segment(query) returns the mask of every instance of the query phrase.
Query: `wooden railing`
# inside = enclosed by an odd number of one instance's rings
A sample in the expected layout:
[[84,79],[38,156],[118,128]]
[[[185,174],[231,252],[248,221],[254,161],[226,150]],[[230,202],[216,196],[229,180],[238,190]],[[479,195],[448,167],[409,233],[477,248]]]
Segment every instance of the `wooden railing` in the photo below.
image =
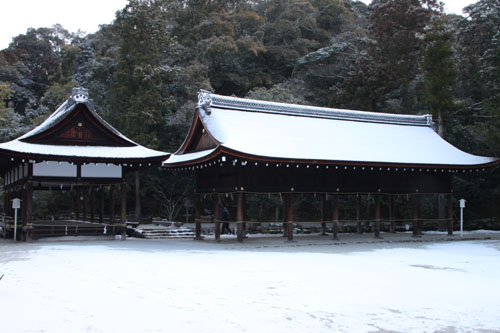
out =
[[[33,239],[37,239],[45,237],[74,236],[89,236],[112,235],[120,234],[122,230],[122,226],[119,224],[108,224],[88,223],[70,222],[58,220],[54,221],[34,221],[32,235]],[[0,236],[5,239],[9,239],[13,238],[14,230],[14,222],[13,218],[6,216],[0,216]],[[18,221],[17,232],[17,239],[21,240],[23,228],[23,224],[22,221]]]
[[37,239],[45,237],[70,236],[98,236],[113,235],[120,234],[122,230],[121,225],[94,224],[88,223],[90,224],[35,224],[33,231],[33,239]]

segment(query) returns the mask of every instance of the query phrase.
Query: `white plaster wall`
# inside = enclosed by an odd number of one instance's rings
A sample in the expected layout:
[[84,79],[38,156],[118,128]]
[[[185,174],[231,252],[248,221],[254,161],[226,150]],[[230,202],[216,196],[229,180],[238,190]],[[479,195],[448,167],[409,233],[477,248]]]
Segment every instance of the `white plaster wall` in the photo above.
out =
[[81,174],[82,178],[122,178],[122,166],[113,164],[97,163],[95,164],[91,164],[81,165]]
[[77,177],[77,166],[66,162],[61,162],[47,161],[45,162],[37,163],[33,165],[33,176],[38,176],[59,177]]

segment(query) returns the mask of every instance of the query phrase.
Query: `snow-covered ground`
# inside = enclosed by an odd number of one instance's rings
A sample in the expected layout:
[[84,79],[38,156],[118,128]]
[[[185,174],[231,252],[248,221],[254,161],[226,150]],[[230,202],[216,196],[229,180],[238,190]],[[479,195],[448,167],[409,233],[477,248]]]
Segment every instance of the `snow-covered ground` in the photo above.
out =
[[128,241],[38,242],[30,244],[0,240],[0,275],[5,274],[0,283],[0,332],[294,332],[500,332],[500,240],[423,243],[378,243],[334,245],[306,244],[295,246],[280,239],[264,239],[260,245],[218,244],[212,241],[196,242],[191,240],[159,241],[133,239]]

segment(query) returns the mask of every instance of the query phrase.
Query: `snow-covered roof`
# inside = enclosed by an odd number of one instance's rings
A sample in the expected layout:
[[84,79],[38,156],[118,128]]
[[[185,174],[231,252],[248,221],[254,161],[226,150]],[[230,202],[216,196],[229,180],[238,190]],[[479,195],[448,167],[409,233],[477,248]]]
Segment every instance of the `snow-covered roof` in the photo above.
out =
[[196,163],[217,151],[221,152],[243,154],[248,158],[288,160],[323,163],[383,164],[400,165],[422,165],[462,167],[476,167],[499,163],[498,159],[472,155],[458,149],[443,139],[434,131],[431,115],[401,115],[315,107],[269,102],[222,96],[203,91],[199,95],[198,111],[199,117],[206,131],[217,144],[217,148],[183,156],[187,142],[165,162],[164,166],[186,165],[187,162]]
[[9,151],[30,155],[38,155],[58,157],[65,157],[69,158],[73,157],[84,158],[109,159],[120,159],[124,160],[129,159],[139,159],[160,157],[164,157],[168,156],[168,153],[163,152],[150,149],[139,145],[127,147],[90,146],[70,146],[66,145],[62,146],[57,145],[35,144],[23,142],[17,139],[12,141],[0,144],[0,150]]
[[[153,150],[142,146],[129,139],[101,118],[95,111],[93,103],[88,97],[88,93],[86,89],[80,88],[73,88],[73,94],[66,101],[41,124],[25,134],[14,140],[0,144],[0,152],[5,154],[12,153],[17,155],[36,156],[45,156],[57,158],[92,158],[109,160],[114,159],[132,159],[165,158],[170,154],[165,152]],[[33,138],[45,132],[49,131],[65,120],[74,111],[77,106],[82,104],[85,105],[91,116],[96,122],[100,124],[113,135],[123,142],[122,146],[92,145],[62,145],[41,143],[31,142]]]
[[214,153],[216,152],[216,149],[210,149],[202,151],[190,153],[182,154],[174,154],[170,155],[168,161],[163,163],[175,164],[197,160],[203,159],[209,157]]

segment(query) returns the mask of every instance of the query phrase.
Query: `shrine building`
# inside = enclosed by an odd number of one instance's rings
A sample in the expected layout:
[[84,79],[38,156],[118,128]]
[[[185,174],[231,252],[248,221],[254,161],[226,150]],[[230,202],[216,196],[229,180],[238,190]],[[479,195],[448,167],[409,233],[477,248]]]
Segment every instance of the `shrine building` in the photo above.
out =
[[301,193],[313,193],[332,206],[331,217],[322,216],[322,227],[328,221],[332,222],[333,239],[338,237],[339,206],[338,195],[353,194],[358,197],[358,232],[359,228],[359,197],[367,195],[375,198],[373,225],[375,237],[380,237],[381,210],[380,205],[382,195],[389,203],[389,220],[393,231],[394,195],[406,195],[413,200],[413,235],[417,237],[421,232],[421,199],[424,195],[439,193],[448,196],[447,221],[448,233],[452,235],[452,176],[461,173],[477,173],[499,164],[500,159],[472,155],[458,149],[439,136],[435,131],[431,115],[404,115],[346,110],[279,103],[223,96],[201,90],[191,127],[182,146],[163,163],[164,168],[175,170],[192,170],[196,175],[196,236],[201,239],[200,201],[207,196],[217,196],[214,205],[215,239],[220,240],[220,198],[230,194],[237,197],[236,223],[238,240],[242,241],[246,233],[246,225],[252,218],[245,215],[245,197],[246,193],[279,194],[283,201],[284,222],[288,239],[293,240],[294,208],[294,198]]
[[[160,165],[169,155],[168,153],[149,149],[130,140],[106,122],[98,115],[86,89],[75,87],[71,96],[41,124],[30,131],[14,140],[0,144],[0,172],[4,180],[4,209],[7,216],[13,217],[15,213],[11,203],[14,198],[21,199],[19,231],[23,231],[21,237],[28,241],[48,227],[33,222],[32,216],[34,191],[51,190],[70,191],[72,218],[77,221],[98,222],[104,225],[103,230],[118,227],[124,240],[126,225],[126,195],[125,176],[129,172]],[[120,187],[120,205],[119,221],[115,221],[115,187]],[[95,198],[96,192],[100,192],[99,217],[95,215],[96,209]],[[105,208],[105,189],[108,203],[109,208]]]

